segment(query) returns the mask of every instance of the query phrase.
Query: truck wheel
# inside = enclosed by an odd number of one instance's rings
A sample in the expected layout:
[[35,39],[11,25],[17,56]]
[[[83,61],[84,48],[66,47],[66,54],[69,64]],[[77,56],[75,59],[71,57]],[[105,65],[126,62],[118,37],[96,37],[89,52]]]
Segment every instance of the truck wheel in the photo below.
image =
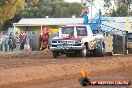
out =
[[94,55],[96,56],[103,57],[105,54],[105,46],[104,42],[101,42],[100,40],[99,44],[98,49],[95,50]]
[[81,56],[86,57],[87,53],[87,51],[85,47],[81,52]]
[[59,56],[59,52],[53,51],[52,53],[54,58],[57,58]]

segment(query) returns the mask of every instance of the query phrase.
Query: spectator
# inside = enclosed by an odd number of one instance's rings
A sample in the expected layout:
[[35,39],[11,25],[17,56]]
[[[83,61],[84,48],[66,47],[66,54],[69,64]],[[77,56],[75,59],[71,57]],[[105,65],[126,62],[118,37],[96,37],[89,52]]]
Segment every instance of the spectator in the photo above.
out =
[[40,50],[46,49],[48,45],[48,38],[49,36],[47,31],[45,31],[42,33],[41,42],[41,49]]
[[9,50],[13,51],[14,46],[13,45],[13,41],[12,37],[9,37],[9,43],[8,41],[9,46]]
[[25,33],[21,33],[19,37],[20,39],[20,50],[23,50],[24,48],[24,46],[26,42],[26,37]]
[[33,41],[32,36],[32,32],[27,32],[27,36],[26,34],[27,38],[27,41],[29,53],[32,51],[32,39]]
[[4,33],[3,38],[3,47],[5,50],[6,53],[8,50],[8,45],[9,37],[7,33]]
[[0,51],[3,51],[3,47],[2,49],[3,43],[3,33],[1,31],[0,36]]
[[15,39],[15,38],[12,33],[10,33],[9,38],[9,43],[8,41],[9,46],[9,50],[14,51],[12,50],[16,48]]
[[19,50],[20,48],[20,39],[17,33],[16,36],[16,50]]
[[35,39],[36,35],[35,37],[35,32],[32,32],[32,37],[31,35],[32,41],[31,40],[32,46],[32,51],[35,51],[35,42],[36,40]]
[[40,50],[40,42],[41,38],[40,40],[41,36],[40,38],[40,32],[39,34],[36,30],[35,35],[35,44],[34,42],[35,46],[35,50]]

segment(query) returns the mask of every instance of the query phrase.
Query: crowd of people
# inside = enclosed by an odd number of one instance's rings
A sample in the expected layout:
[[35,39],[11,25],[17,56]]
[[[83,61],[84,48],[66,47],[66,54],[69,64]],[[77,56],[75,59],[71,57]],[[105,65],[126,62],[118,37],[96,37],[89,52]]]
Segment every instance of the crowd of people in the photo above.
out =
[[0,35],[0,51],[4,51],[7,52],[8,50],[13,51],[14,48],[16,48],[15,43],[14,45],[15,41],[15,36],[14,38],[13,33],[7,34],[9,33],[3,32],[1,32]]
[[42,34],[41,36],[39,32],[26,31],[28,32],[22,32],[19,34],[15,34],[11,32],[10,33],[4,32],[0,32],[0,51],[8,52],[9,51],[20,50],[24,50],[25,48],[25,44],[27,44],[27,48],[29,51],[29,52],[38,50],[42,50],[44,42],[46,42],[46,46],[47,46],[48,38],[48,34],[46,33],[42,33]]

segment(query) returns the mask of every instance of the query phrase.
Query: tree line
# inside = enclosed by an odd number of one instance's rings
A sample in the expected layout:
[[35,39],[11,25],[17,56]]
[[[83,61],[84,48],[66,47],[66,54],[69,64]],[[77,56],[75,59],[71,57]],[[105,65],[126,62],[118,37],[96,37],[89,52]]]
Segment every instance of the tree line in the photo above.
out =
[[80,3],[71,3],[65,2],[62,0],[40,0],[37,4],[33,5],[27,5],[19,14],[20,17],[23,18],[45,18],[47,16],[51,17],[49,18],[56,17],[54,18],[61,17],[65,18],[68,17],[72,17],[72,15],[76,15],[74,16],[79,17],[82,9],[82,7]]
[[[65,18],[69,17],[72,17],[74,14],[76,17],[80,17],[82,9],[82,7],[80,3],[70,3],[66,2],[63,0],[1,0],[0,5],[0,25],[3,25],[3,29],[8,29],[6,28],[11,27],[14,22],[18,22],[21,18],[45,18],[47,16],[51,17],[49,18],[56,17],[54,18],[61,17]],[[111,9],[111,13],[110,11],[109,15],[104,15],[107,16],[131,16],[132,14],[128,7],[130,6],[131,0],[118,0],[118,6],[117,10],[113,9]],[[104,0],[104,7],[110,8],[112,0]]]
[[[51,18],[55,18],[60,17],[64,18],[71,17],[74,15],[77,17],[80,17],[81,13],[82,7],[80,3],[72,3],[64,2],[64,0],[23,0],[23,3],[19,2],[17,3],[21,4],[21,8],[16,6],[14,9],[16,9],[10,12],[12,12],[12,15],[9,15],[9,17],[3,14],[1,15],[4,16],[0,19],[1,23],[0,24],[3,24],[3,29],[8,29],[6,28],[11,27],[14,22],[18,22],[21,18],[46,18],[44,17],[49,16]],[[14,2],[12,3],[8,2],[8,4],[10,3],[12,6]],[[5,11],[7,11],[11,8],[6,8],[9,9]],[[17,0],[13,0],[15,1],[17,1]],[[17,8],[19,10],[16,10]],[[5,18],[7,19],[2,19],[4,18]],[[10,0],[12,1],[14,1],[12,0]]]
[[117,17],[119,17],[132,16],[132,10],[130,8],[131,3],[132,5],[132,0],[117,0],[116,3],[118,7],[117,8],[117,9],[112,8],[114,9],[110,9],[109,8],[110,8],[112,4],[111,1],[113,0],[104,0],[105,4],[104,2],[104,7],[108,8],[109,9],[110,10],[110,14],[109,12],[108,16]]

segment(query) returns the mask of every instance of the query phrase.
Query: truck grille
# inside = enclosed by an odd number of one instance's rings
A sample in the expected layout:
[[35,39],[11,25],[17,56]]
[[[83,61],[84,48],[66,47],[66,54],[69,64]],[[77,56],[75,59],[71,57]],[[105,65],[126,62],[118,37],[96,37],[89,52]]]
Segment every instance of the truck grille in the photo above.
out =
[[75,43],[75,41],[58,41],[58,43]]
[[57,45],[62,47],[64,46],[65,47],[75,46],[72,44],[65,44],[67,45],[60,44],[62,45]]
[[52,45],[53,43],[52,47],[68,47],[77,46],[81,46],[81,41],[79,41],[71,40],[73,41],[69,40],[60,40],[58,41],[52,41]]

